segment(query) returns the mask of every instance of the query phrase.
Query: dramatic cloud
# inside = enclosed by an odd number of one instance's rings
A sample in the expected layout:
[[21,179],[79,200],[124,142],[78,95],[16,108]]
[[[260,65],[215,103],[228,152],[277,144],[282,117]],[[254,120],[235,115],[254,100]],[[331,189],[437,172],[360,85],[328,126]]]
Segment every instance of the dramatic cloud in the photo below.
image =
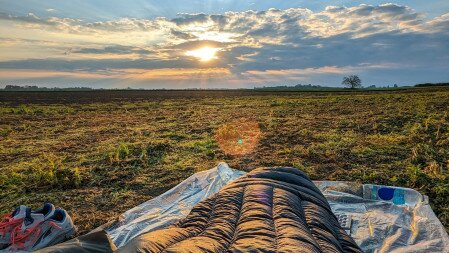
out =
[[[328,6],[324,10],[316,12],[304,8],[274,9],[259,11],[227,12],[223,14],[180,14],[173,19],[162,17],[151,19],[123,18],[112,20],[89,22],[79,19],[55,17],[41,18],[31,13],[22,17],[1,13],[0,35],[1,79],[14,80],[6,71],[31,71],[35,74],[40,71],[49,74],[48,78],[40,77],[42,82],[52,80],[52,73],[63,72],[62,76],[75,79],[78,74],[83,76],[82,80],[107,77],[106,81],[118,84],[143,86],[143,80],[149,81],[144,85],[151,87],[155,80],[171,85],[170,77],[176,82],[190,75],[194,81],[201,78],[212,87],[226,87],[227,83],[236,86],[268,85],[301,82],[308,82],[325,85],[337,85],[344,74],[359,74],[366,84],[411,84],[423,81],[449,81],[449,14],[429,18],[407,6],[388,3],[376,6],[364,5],[350,7]],[[201,62],[185,53],[202,47],[219,48],[213,60]]]

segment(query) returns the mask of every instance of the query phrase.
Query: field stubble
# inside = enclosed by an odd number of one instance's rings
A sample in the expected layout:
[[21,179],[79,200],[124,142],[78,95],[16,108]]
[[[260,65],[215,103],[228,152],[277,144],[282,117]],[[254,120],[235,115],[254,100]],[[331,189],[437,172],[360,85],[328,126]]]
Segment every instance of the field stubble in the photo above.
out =
[[[208,169],[225,160],[231,167],[248,171],[260,166],[293,166],[304,170],[315,180],[344,180],[411,187],[429,196],[432,206],[445,227],[449,229],[449,88],[407,90],[394,92],[318,93],[234,92],[206,93],[191,91],[177,92],[175,96],[147,93],[130,96],[109,94],[78,103],[76,99],[58,100],[55,96],[71,97],[69,93],[20,93],[15,100],[4,93],[0,95],[0,213],[8,212],[19,203],[37,207],[44,201],[50,201],[67,209],[72,214],[81,234],[114,218],[124,211],[169,189],[196,171]],[[249,137],[238,135],[238,126],[243,122],[259,131]],[[238,145],[249,144],[250,151],[241,146],[228,153],[230,143],[221,143],[229,137]],[[253,135],[258,137],[258,143],[252,142]]]

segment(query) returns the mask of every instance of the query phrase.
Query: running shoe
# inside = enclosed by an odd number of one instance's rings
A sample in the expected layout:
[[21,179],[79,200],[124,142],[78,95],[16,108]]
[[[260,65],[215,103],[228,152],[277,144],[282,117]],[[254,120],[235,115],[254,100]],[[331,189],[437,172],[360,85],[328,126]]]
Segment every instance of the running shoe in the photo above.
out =
[[34,251],[40,249],[63,242],[70,238],[75,234],[76,230],[72,220],[65,210],[57,208],[51,217],[47,218],[41,214],[27,211],[24,219],[22,225],[15,228],[12,233],[11,240],[12,245],[8,249],[11,251]]
[[5,248],[11,245],[11,238],[13,230],[17,227],[22,225],[25,217],[26,217],[27,212],[41,214],[45,217],[51,217],[55,211],[55,207],[49,203],[45,203],[43,207],[40,209],[33,211],[29,208],[23,205],[18,207],[10,214],[6,214],[2,216],[0,223],[0,250]]

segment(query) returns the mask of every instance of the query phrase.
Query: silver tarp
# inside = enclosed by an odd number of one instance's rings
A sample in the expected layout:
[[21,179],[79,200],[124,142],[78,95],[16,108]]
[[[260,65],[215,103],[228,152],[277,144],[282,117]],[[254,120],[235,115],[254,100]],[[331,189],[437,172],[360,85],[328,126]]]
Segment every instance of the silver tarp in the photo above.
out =
[[[347,182],[323,181],[314,182],[328,200],[334,213],[338,217],[341,224],[354,239],[364,252],[449,252],[449,238],[444,228],[429,206],[427,197],[412,189]],[[216,167],[210,170],[196,173],[172,189],[161,195],[125,212],[120,219],[106,230],[117,247],[123,246],[133,238],[143,233],[168,226],[182,218],[186,217],[195,204],[217,192],[224,186],[233,180],[245,174],[245,172],[231,169],[226,163],[221,163]]]
[[335,215],[340,218],[340,216],[346,217],[348,232],[364,252],[449,252],[449,238],[443,226],[430,207],[427,197],[412,189],[367,184],[363,185],[355,183],[345,182],[315,181],[315,183],[327,199]]
[[165,227],[187,216],[195,204],[217,192],[231,181],[245,174],[245,172],[231,169],[224,163],[220,163],[218,166],[210,170],[199,172],[191,176],[173,188],[159,196],[141,204],[129,210],[122,214],[118,221],[106,230],[117,247],[123,246],[133,238],[143,233]]

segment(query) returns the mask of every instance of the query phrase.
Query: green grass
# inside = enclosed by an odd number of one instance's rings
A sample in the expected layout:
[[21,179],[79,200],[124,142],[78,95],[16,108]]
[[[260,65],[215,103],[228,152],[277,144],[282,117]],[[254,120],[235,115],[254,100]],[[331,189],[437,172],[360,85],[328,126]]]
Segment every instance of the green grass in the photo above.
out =
[[[31,103],[24,105],[0,104],[0,213],[6,212],[23,203],[37,208],[43,201],[50,201],[68,210],[83,233],[116,217],[124,211],[167,190],[197,171],[209,169],[224,160],[234,168],[248,171],[261,166],[294,166],[304,170],[315,180],[344,180],[411,187],[429,196],[432,207],[445,226],[449,229],[449,173],[449,89],[419,89],[389,92],[354,92],[270,93],[250,95],[214,97],[202,96],[190,100],[189,96],[154,100],[55,104]],[[239,156],[230,155],[223,151],[214,136],[220,127],[242,119],[257,121],[262,135],[259,143],[252,153]]]

